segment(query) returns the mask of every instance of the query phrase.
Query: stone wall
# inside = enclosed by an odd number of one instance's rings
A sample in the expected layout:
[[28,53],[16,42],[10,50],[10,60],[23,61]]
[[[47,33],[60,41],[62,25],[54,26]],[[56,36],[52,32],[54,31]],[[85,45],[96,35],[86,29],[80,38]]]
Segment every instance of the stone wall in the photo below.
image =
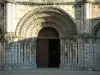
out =
[[0,27],[3,31],[4,23],[4,4],[0,4]]
[[[4,59],[5,64],[4,67],[8,69],[29,68],[36,68],[36,60],[35,53],[36,49],[35,46],[37,45],[34,45],[34,48],[31,48],[36,42],[35,43],[36,39],[37,35],[40,29],[42,29],[41,25],[43,24],[43,27],[46,27],[46,25],[52,27],[54,27],[59,33],[61,38],[62,37],[66,37],[70,34],[72,37],[76,37],[77,39],[75,43],[74,41],[76,47],[78,48],[72,48],[75,49],[76,49],[76,54],[73,64],[69,56],[68,62],[71,62],[66,65],[66,63],[67,61],[63,59],[67,58],[66,56],[62,56],[67,49],[65,47],[67,47],[68,46],[65,41],[69,40],[68,39],[63,42],[60,40],[63,45],[61,47],[65,48],[62,50],[61,51],[61,62],[60,66],[61,68],[78,69],[83,69],[90,70],[95,66],[93,60],[94,60],[93,55],[94,55],[93,46],[94,44],[91,42],[95,39],[94,38],[92,39],[88,38],[92,36],[92,32],[96,25],[99,21],[99,17],[100,15],[98,9],[99,11],[99,3],[98,5],[90,3],[83,3],[79,2],[74,3],[75,1],[76,0],[72,0],[73,3],[69,2],[64,4],[63,1],[59,4],[51,3],[52,4],[46,3],[39,4],[37,3],[24,3],[26,2],[20,3],[13,2],[11,3],[6,3],[6,10],[5,14],[6,26],[6,32],[5,37],[7,42],[5,44],[5,61]],[[48,10],[48,13],[45,13],[45,9],[43,14],[40,13],[42,9],[47,7],[53,7],[53,9],[52,9],[46,9],[46,11]],[[77,32],[78,33],[73,36],[72,33],[74,30],[75,28]],[[51,23],[44,23],[48,21],[53,22]],[[36,16],[33,17],[34,13],[37,13]],[[35,42],[33,43],[31,43],[30,40],[32,40]],[[26,36],[31,36],[31,38],[27,38]],[[38,0],[38,2],[42,2],[42,0]],[[47,2],[53,2],[53,0],[51,0]],[[57,11],[56,16],[55,14],[56,11],[54,10],[58,10]],[[1,21],[1,26],[4,25]],[[27,44],[28,41],[29,46],[26,46]],[[68,15],[64,17],[64,14]],[[69,52],[70,53],[69,55],[73,54],[70,52]],[[64,0],[65,2],[69,0]],[[39,12],[36,10],[39,9]],[[30,29],[33,28],[33,27],[36,29]],[[21,35],[16,35],[16,34],[20,34]],[[82,0],[78,0],[76,1],[80,1]],[[57,16],[57,13],[58,14],[60,15]],[[33,37],[34,35],[34,39],[32,39]],[[30,13],[35,12],[32,14]],[[56,25],[57,23],[59,26]],[[24,30],[27,29],[28,27],[28,30]],[[49,19],[47,18],[48,16],[49,18]],[[49,25],[52,24],[52,26]],[[31,30],[32,30],[31,32],[29,31]],[[70,51],[71,49],[68,49]],[[53,10],[53,14],[52,11],[52,10]],[[47,19],[44,18],[46,17]],[[30,32],[30,34],[28,33],[29,32]],[[33,35],[32,32],[34,33]],[[60,0],[56,0],[58,1]],[[91,0],[87,0],[89,1]],[[77,52],[78,49],[78,53]],[[62,13],[63,12],[65,13]],[[30,16],[31,15],[33,16]],[[56,17],[56,20],[55,18]],[[2,22],[2,19],[1,20]],[[55,21],[55,24],[54,23]],[[73,27],[74,26],[76,27]],[[67,33],[68,32],[70,33]],[[32,50],[33,49],[35,50]],[[77,56],[78,55],[78,58]],[[74,64],[76,65],[73,65]]]
[[5,25],[4,20],[4,4],[2,2],[0,5],[0,69],[2,69],[4,62],[3,63],[4,54],[4,50],[3,52],[4,48],[4,46],[3,48],[4,44],[4,39],[3,35],[4,31],[4,23]]

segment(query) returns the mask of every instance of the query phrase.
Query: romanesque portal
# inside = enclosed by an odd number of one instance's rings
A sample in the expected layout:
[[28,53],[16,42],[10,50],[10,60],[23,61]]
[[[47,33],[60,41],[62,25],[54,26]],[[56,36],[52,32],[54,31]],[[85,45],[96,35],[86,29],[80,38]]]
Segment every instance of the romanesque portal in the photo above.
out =
[[[28,49],[29,52],[32,51],[30,56],[31,61],[28,61],[26,58],[29,58],[26,56],[22,56],[22,60],[23,58],[24,57],[27,65],[28,63],[30,66],[29,62],[37,67],[66,67],[70,64],[71,66],[76,67],[74,66],[78,63],[77,54],[76,46],[75,48],[77,42],[75,41],[78,40],[74,37],[77,35],[77,30],[75,25],[72,19],[66,12],[61,9],[60,9],[53,7],[44,7],[40,8],[36,8],[35,10],[30,11],[22,18],[17,27],[16,31],[16,35],[20,38],[17,39],[22,42],[23,40],[25,44],[27,43],[31,43],[30,46],[31,49]],[[26,51],[27,53],[27,48]],[[69,65],[68,67],[70,67]]]

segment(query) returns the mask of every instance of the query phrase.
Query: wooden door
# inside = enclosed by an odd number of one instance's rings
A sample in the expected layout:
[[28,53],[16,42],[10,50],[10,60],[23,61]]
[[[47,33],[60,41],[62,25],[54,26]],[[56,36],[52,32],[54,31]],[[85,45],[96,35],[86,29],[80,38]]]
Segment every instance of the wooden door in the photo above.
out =
[[[54,39],[59,37],[59,34],[58,33],[54,28],[50,27],[46,27],[42,29],[41,29],[38,35],[37,41],[36,44],[37,42],[36,47],[37,47],[36,50],[36,59],[37,67],[39,68],[46,67],[44,68],[49,67],[57,67],[54,65],[57,65],[58,66],[60,58],[59,56],[60,56],[59,44],[58,40],[56,40]],[[56,54],[54,54],[55,51]]]
[[42,68],[46,67],[44,68],[48,67],[48,61],[49,63],[48,55],[49,57],[48,52],[48,48],[49,50],[48,45],[48,40],[46,39],[37,39],[37,45],[36,58],[37,67]]

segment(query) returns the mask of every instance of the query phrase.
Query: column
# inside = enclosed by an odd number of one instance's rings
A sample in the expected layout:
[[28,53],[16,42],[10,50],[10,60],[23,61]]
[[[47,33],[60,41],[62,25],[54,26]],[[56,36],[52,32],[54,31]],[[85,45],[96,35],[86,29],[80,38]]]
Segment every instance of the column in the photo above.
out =
[[30,65],[33,67],[31,68],[36,68],[37,67],[36,60],[36,38],[32,38],[31,42],[30,46],[31,45],[30,58]]
[[93,55],[93,52],[91,46],[92,48],[92,39],[88,38],[91,37],[91,7],[92,7],[90,3],[85,3],[84,8],[84,28],[83,32],[84,38],[84,69],[90,70],[92,65],[93,59],[92,55],[93,57],[92,53]]
[[13,13],[14,9],[13,11],[14,7],[13,8],[14,4],[10,3],[6,3],[6,9],[5,7],[6,11],[5,14],[6,18],[5,22],[6,20],[6,30],[7,34],[4,36],[7,38],[7,42],[5,44],[5,69],[12,69],[15,65],[19,64],[16,62],[18,61],[17,54],[17,41],[16,43],[12,40],[15,40],[11,37],[14,36],[12,31],[13,29],[12,25],[13,27]]
[[78,69],[83,69],[84,61],[84,45],[83,40],[80,36],[78,39],[78,44],[77,45],[78,49],[77,47],[78,51],[78,54],[77,52],[78,58],[77,56],[78,62],[77,70]]
[[[0,69],[3,69],[3,63],[4,65],[3,58],[3,45],[1,41],[0,42]],[[1,39],[1,38],[0,37],[0,39]]]
[[11,32],[12,30],[12,4],[10,3],[6,3],[6,24],[7,32]]
[[[6,18],[6,30],[7,32],[11,32],[11,28],[12,22],[11,24],[12,18],[12,4],[10,3],[6,3],[6,16],[5,14]],[[8,41],[9,39],[9,42],[5,44],[5,69],[11,69],[11,51],[10,46],[11,45],[7,44],[11,42],[11,39],[10,41],[8,35],[7,37],[6,37]]]
[[61,39],[60,40],[60,68],[63,68],[64,66],[64,56],[63,45],[64,47],[63,41],[65,40]]

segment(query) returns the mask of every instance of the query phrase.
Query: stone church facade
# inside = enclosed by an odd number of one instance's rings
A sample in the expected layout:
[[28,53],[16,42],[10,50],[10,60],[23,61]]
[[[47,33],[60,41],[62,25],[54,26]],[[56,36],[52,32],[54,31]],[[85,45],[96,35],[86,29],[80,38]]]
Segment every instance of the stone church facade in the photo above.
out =
[[[100,1],[98,0],[0,0],[0,69],[25,69],[42,68],[47,68],[52,67],[68,69],[89,70],[100,70],[100,37],[99,39],[100,33]],[[53,52],[52,48],[53,49],[55,50]]]

